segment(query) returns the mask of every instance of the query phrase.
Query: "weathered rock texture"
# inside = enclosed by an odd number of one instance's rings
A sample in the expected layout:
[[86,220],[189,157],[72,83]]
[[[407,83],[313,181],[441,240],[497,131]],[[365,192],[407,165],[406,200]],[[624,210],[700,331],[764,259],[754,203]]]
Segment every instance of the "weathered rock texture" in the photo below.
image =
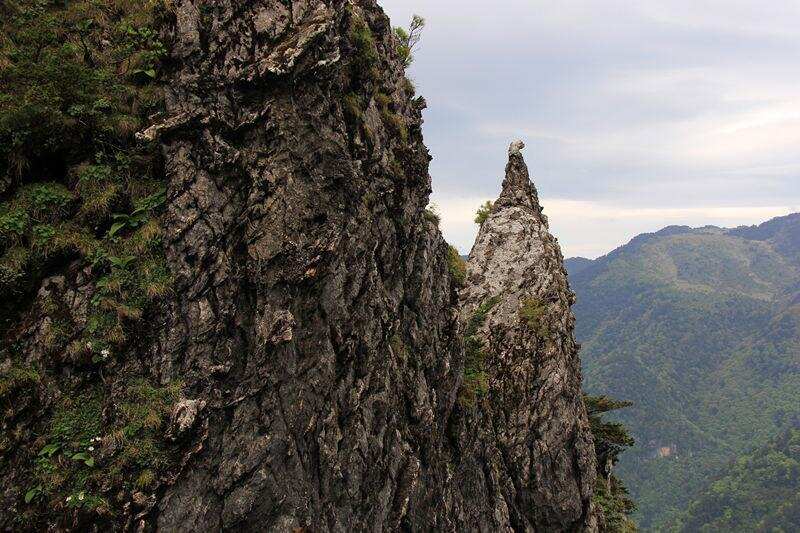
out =
[[151,519],[164,532],[230,529],[287,531],[303,527],[316,531],[393,530],[415,517],[422,524],[443,526],[454,517],[433,504],[443,483],[443,434],[459,383],[460,356],[453,292],[447,272],[445,244],[435,226],[423,216],[430,188],[427,153],[420,134],[422,101],[411,98],[388,20],[373,2],[256,2],[216,1],[210,10],[193,1],[176,2],[174,90],[169,99],[169,115],[186,117],[183,123],[160,133],[166,156],[170,198],[167,251],[181,294],[167,313],[167,324],[152,363],[162,382],[180,377],[188,384],[187,395],[208,402],[193,424],[195,455],[153,508]]
[[467,264],[467,283],[461,294],[461,314],[465,322],[483,303],[494,302],[477,334],[485,344],[488,391],[477,415],[484,424],[484,469],[504,501],[497,507],[499,515],[508,515],[515,528],[521,530],[559,530],[567,524],[583,524],[591,529],[595,527],[594,511],[589,504],[595,480],[595,456],[581,391],[580,360],[573,334],[574,318],[570,309],[575,298],[568,285],[559,246],[552,236],[520,151],[525,145],[518,141],[511,145],[502,192],[480,230]]
[[[174,280],[174,295],[149,322],[149,333],[138,340],[145,348],[130,356],[156,383],[182,382],[182,397],[175,407],[165,436],[176,464],[149,494],[132,494],[123,515],[112,518],[119,528],[168,531],[396,531],[572,531],[592,528],[589,502],[594,473],[593,455],[580,395],[580,375],[569,307],[572,301],[557,246],[549,233],[520,154],[512,153],[503,193],[472,251],[462,316],[488,296],[501,297],[482,331],[489,343],[489,393],[471,409],[457,403],[465,366],[457,293],[448,271],[446,242],[424,212],[430,190],[429,157],[420,132],[423,101],[413,97],[388,19],[372,0],[218,1],[174,0],[175,23],[166,33],[173,45],[166,117],[138,137],[162,143],[168,192],[164,245]],[[538,297],[547,303],[548,334],[540,337],[519,321],[519,306],[526,297]],[[81,307],[92,294],[76,273],[46,283]]]

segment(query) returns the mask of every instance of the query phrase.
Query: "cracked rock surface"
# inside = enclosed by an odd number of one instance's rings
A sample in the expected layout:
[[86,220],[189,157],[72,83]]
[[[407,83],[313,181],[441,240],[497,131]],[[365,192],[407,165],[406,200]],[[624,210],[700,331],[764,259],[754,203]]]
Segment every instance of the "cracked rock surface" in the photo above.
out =
[[508,515],[515,529],[542,531],[560,530],[566,527],[596,528],[596,511],[589,505],[595,480],[595,456],[581,390],[580,360],[573,332],[575,320],[570,308],[575,299],[568,285],[559,246],[551,234],[521,152],[524,144],[518,141],[511,144],[502,192],[480,230],[467,262],[467,283],[461,294],[461,315],[465,322],[483,303],[493,302],[477,334],[486,346],[487,397],[480,403],[478,415],[487,427],[478,431],[488,442],[482,443],[485,465],[505,503],[499,508],[502,516]]
[[[431,188],[428,152],[421,137],[423,98],[414,98],[389,20],[373,0],[173,0],[174,19],[164,36],[172,45],[166,115],[138,136],[163,148],[167,192],[163,245],[175,286],[163,306],[147,320],[150,329],[135,357],[152,383],[181,383],[181,397],[171,412],[166,436],[175,465],[155,489],[131,495],[125,516],[111,517],[119,530],[186,532],[211,531],[580,531],[597,529],[590,502],[594,476],[594,455],[580,392],[580,367],[573,333],[572,300],[558,246],[550,235],[517,143],[512,148],[503,192],[479,235],[468,264],[468,279],[460,297],[448,269],[448,247],[435,224],[424,215]],[[463,323],[483,301],[498,297],[478,334],[486,343],[488,390],[472,407],[459,402],[465,371]],[[75,316],[82,316],[93,291],[75,269],[45,281],[40,290],[59,295]],[[24,340],[34,361],[47,317],[31,316],[32,333]],[[521,321],[519,308],[530,299],[544,310],[535,325]]]

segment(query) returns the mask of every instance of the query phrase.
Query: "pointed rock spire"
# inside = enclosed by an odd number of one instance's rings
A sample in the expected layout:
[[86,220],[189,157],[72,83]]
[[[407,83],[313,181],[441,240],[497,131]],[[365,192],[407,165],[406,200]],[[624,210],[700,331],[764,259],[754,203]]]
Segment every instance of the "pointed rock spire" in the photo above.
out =
[[575,298],[569,288],[558,243],[550,233],[521,151],[525,144],[519,141],[511,144],[502,193],[481,227],[467,264],[467,282],[460,295],[462,321],[475,324],[474,317],[481,316],[481,322],[473,336],[473,346],[483,346],[480,371],[485,373],[486,393],[480,405],[481,414],[498,428],[488,449],[496,451],[496,456],[488,455],[486,461],[505,481],[505,505],[520,529],[540,531],[594,530],[594,516],[590,502],[595,478],[595,459],[586,412],[582,399],[578,347],[573,336],[574,318],[570,308]]
[[539,203],[537,190],[530,179],[528,168],[522,155],[521,151],[525,146],[524,142],[520,140],[511,143],[508,150],[509,159],[506,168],[506,174],[503,182],[501,194],[496,203],[497,206],[523,206],[533,208],[536,212],[541,213],[541,207]]

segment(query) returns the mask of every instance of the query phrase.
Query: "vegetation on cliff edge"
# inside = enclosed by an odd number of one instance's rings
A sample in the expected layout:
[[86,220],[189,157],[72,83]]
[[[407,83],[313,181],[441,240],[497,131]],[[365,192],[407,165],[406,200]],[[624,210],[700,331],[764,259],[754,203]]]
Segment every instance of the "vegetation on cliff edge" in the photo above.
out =
[[[179,385],[153,386],[135,358],[136,341],[149,326],[142,320],[170,290],[171,280],[163,252],[160,217],[166,199],[160,155],[154,146],[138,143],[134,135],[162,110],[161,63],[167,51],[156,30],[161,18],[170,14],[162,2],[25,0],[3,3],[0,39],[0,330],[0,399],[3,409],[0,468],[19,484],[17,526],[35,528],[45,523],[78,528],[83,520],[115,519],[135,490],[153,489],[168,460],[163,433],[165,418],[179,395]],[[88,299],[85,315],[74,315],[75,307],[67,305],[57,287],[34,295],[45,278],[66,273],[80,281]],[[31,310],[44,319],[35,349],[21,320]]]

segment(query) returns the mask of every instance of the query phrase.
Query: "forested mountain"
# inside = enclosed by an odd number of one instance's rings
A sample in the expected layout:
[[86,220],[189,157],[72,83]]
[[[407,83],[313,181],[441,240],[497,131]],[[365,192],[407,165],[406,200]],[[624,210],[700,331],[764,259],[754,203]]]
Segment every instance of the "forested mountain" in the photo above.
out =
[[785,431],[778,437],[749,453],[743,454],[726,466],[724,473],[710,483],[691,504],[686,513],[679,517],[672,526],[674,530],[687,533],[729,531],[788,532],[797,531],[800,521],[800,419],[797,425]]
[[565,260],[565,266],[570,274],[574,275],[588,267],[592,264],[592,260],[587,258],[579,257],[573,257]]
[[703,490],[706,480],[739,455],[777,435],[800,411],[800,250],[800,214],[778,218],[758,226],[733,229],[674,227],[637,237],[624,246],[588,264],[567,260],[570,282],[577,295],[577,336],[583,347],[585,389],[590,393],[606,393],[634,404],[618,415],[630,428],[638,445],[623,457],[619,472],[640,508],[639,521],[644,528],[658,528],[689,505],[693,495]]

